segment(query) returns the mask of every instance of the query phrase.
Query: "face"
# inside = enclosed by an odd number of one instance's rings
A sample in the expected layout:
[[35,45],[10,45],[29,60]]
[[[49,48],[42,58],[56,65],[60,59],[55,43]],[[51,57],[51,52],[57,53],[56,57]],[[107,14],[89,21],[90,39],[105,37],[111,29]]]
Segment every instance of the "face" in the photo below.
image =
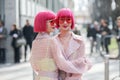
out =
[[120,20],[117,20],[117,26],[120,27]]
[[108,26],[107,25],[107,22],[106,24],[105,19],[104,21],[102,18],[101,23],[103,26],[104,27]]
[[26,24],[29,25],[29,20],[26,20]]
[[71,30],[72,20],[70,17],[61,17],[60,19],[59,17],[59,22],[60,30],[64,31],[68,31]]
[[15,28],[12,24],[11,30],[14,30]]
[[55,19],[51,19],[53,20],[47,20],[47,32],[49,33],[54,31],[56,24]]

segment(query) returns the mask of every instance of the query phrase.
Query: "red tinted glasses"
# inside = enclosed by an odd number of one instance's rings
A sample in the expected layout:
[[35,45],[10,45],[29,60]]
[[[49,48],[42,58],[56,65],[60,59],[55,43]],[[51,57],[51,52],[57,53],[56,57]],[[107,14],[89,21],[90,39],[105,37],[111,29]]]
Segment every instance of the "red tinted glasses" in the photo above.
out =
[[72,19],[70,18],[59,18],[59,23],[62,24],[66,21],[67,23],[71,23],[72,21]]
[[55,26],[54,25],[56,22],[55,18],[54,20],[48,20],[48,22],[49,22],[51,26]]

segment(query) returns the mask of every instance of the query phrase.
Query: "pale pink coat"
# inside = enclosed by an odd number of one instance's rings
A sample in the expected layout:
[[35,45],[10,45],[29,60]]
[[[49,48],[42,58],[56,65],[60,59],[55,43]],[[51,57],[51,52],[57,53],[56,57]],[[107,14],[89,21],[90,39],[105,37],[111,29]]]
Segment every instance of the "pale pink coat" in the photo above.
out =
[[82,37],[74,34],[75,33],[72,33],[72,37],[69,42],[69,45],[66,49],[68,50],[64,51],[63,46],[65,45],[62,45],[59,38],[59,33],[56,37],[55,35],[55,38],[57,42],[57,46],[58,44],[61,49],[62,53],[67,61],[70,61],[75,68],[76,66],[76,69],[80,72],[78,74],[74,73],[67,73],[66,78],[65,76],[65,80],[82,80],[82,74],[89,70],[91,67],[92,66],[91,61],[86,58],[85,53],[85,46],[84,41]]
[[[80,73],[76,68],[71,62],[66,60],[64,56],[63,56],[60,47],[59,49],[59,45],[57,45],[57,41],[53,38],[54,39],[50,38],[50,36],[48,34],[44,33],[40,34],[39,33],[34,41],[33,40],[32,47],[30,61],[31,65],[33,69],[37,74],[35,77],[35,80],[58,80],[58,68],[66,72],[71,73],[78,73],[76,74]],[[47,65],[45,66],[43,66],[43,62],[41,65],[40,62],[46,58],[46,57],[52,60],[53,60],[53,64],[52,65],[48,63],[44,63]],[[53,70],[51,71],[51,69],[53,66],[54,65],[55,65]],[[50,70],[46,71],[48,70],[45,68],[49,68]],[[47,57],[46,55],[47,52]]]

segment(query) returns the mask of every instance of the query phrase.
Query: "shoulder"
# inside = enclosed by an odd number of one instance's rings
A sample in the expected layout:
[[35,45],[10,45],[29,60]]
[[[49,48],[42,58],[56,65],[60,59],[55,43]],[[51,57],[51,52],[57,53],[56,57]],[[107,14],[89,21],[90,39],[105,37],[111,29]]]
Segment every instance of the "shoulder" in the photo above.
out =
[[83,37],[79,35],[74,34],[73,37],[73,38],[79,45],[84,46],[85,45],[85,41]]
[[26,28],[26,24],[25,26],[24,24],[23,29]]
[[81,42],[82,41],[84,41],[84,38],[82,36],[74,34],[75,33],[72,33],[73,39],[74,39]]
[[31,28],[34,28],[32,27],[34,26],[30,25]]
[[5,28],[4,26],[3,29],[7,30],[6,26]]
[[35,46],[39,47],[46,46],[49,44],[49,45],[53,45],[53,43],[52,39],[48,38],[41,39],[37,38],[33,40],[32,45],[32,46],[36,47]]
[[55,44],[55,39],[56,41],[55,37],[51,37],[50,39],[49,37],[49,40],[51,44]]

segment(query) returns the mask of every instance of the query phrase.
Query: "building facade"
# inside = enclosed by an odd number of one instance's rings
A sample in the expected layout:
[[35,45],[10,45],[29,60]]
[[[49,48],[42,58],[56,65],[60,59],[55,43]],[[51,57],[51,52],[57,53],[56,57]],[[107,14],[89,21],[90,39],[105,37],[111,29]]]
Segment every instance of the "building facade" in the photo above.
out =
[[[7,29],[9,34],[12,24],[15,24],[21,28],[25,25],[26,21],[26,19],[29,19],[30,22],[33,26],[34,16],[39,12],[45,10],[51,10],[55,12],[56,12],[61,8],[65,7],[65,5],[64,0],[11,0],[13,1],[9,0],[0,0],[0,20],[4,21],[5,26]],[[11,39],[10,36],[8,36],[7,41],[7,48],[6,55],[7,63],[9,63],[13,62],[13,55],[14,57],[13,51],[10,44],[11,43]]]

